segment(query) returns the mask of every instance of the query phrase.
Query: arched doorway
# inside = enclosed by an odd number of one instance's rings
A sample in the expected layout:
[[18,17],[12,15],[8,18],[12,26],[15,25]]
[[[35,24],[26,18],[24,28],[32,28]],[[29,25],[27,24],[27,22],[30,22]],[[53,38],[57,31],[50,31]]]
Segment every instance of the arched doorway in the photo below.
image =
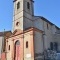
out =
[[18,39],[15,43],[15,52],[14,56],[15,54],[15,59],[13,60],[21,60],[19,59],[20,55],[20,41]]

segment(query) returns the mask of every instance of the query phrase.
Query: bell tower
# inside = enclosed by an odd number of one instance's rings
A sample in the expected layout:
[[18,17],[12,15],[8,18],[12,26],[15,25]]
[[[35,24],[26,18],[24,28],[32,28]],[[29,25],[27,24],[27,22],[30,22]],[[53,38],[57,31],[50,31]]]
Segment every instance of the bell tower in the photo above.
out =
[[33,26],[33,21],[32,23],[34,13],[33,2],[35,1],[31,0],[15,0],[13,1],[14,3],[14,7],[13,20],[13,31],[16,31],[14,30],[19,29],[23,31],[25,29]]

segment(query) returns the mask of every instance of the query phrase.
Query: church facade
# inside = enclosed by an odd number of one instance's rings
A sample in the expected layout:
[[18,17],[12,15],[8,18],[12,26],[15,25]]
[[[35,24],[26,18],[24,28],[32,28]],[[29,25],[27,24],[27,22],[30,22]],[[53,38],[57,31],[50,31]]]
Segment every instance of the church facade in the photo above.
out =
[[47,53],[45,51],[49,50],[53,52],[54,50],[56,53],[60,51],[60,40],[59,42],[60,36],[60,28],[55,25],[49,21],[45,18],[41,16],[34,16],[34,1],[32,0],[14,0],[13,4],[14,2],[14,8],[13,23],[13,29],[12,30],[13,32],[10,37],[6,38],[6,49],[5,47],[6,52],[5,50],[6,56],[6,60],[37,60],[44,59],[42,60],[46,59],[47,56],[45,56]]

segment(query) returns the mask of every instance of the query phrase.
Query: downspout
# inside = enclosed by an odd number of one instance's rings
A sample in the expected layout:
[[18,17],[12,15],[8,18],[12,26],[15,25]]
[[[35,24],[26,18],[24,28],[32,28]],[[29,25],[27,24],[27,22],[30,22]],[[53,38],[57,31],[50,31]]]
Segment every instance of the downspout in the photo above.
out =
[[24,31],[23,33],[23,60],[24,60]]
[[44,39],[45,33],[44,22],[43,20],[43,29],[44,31],[42,36],[43,42],[43,50],[44,60],[45,60],[45,43]]

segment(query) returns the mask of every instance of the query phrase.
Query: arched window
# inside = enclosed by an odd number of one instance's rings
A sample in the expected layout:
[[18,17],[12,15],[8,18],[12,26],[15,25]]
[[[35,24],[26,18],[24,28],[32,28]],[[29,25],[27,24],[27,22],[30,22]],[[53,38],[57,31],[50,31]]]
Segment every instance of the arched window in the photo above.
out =
[[28,48],[28,40],[26,43],[26,48]]
[[20,7],[20,2],[18,2],[17,5],[17,9],[21,8]]
[[15,45],[20,45],[20,41],[18,39],[15,43]]
[[27,8],[30,9],[30,4],[31,3],[27,2]]
[[9,51],[10,49],[10,44],[9,46]]

